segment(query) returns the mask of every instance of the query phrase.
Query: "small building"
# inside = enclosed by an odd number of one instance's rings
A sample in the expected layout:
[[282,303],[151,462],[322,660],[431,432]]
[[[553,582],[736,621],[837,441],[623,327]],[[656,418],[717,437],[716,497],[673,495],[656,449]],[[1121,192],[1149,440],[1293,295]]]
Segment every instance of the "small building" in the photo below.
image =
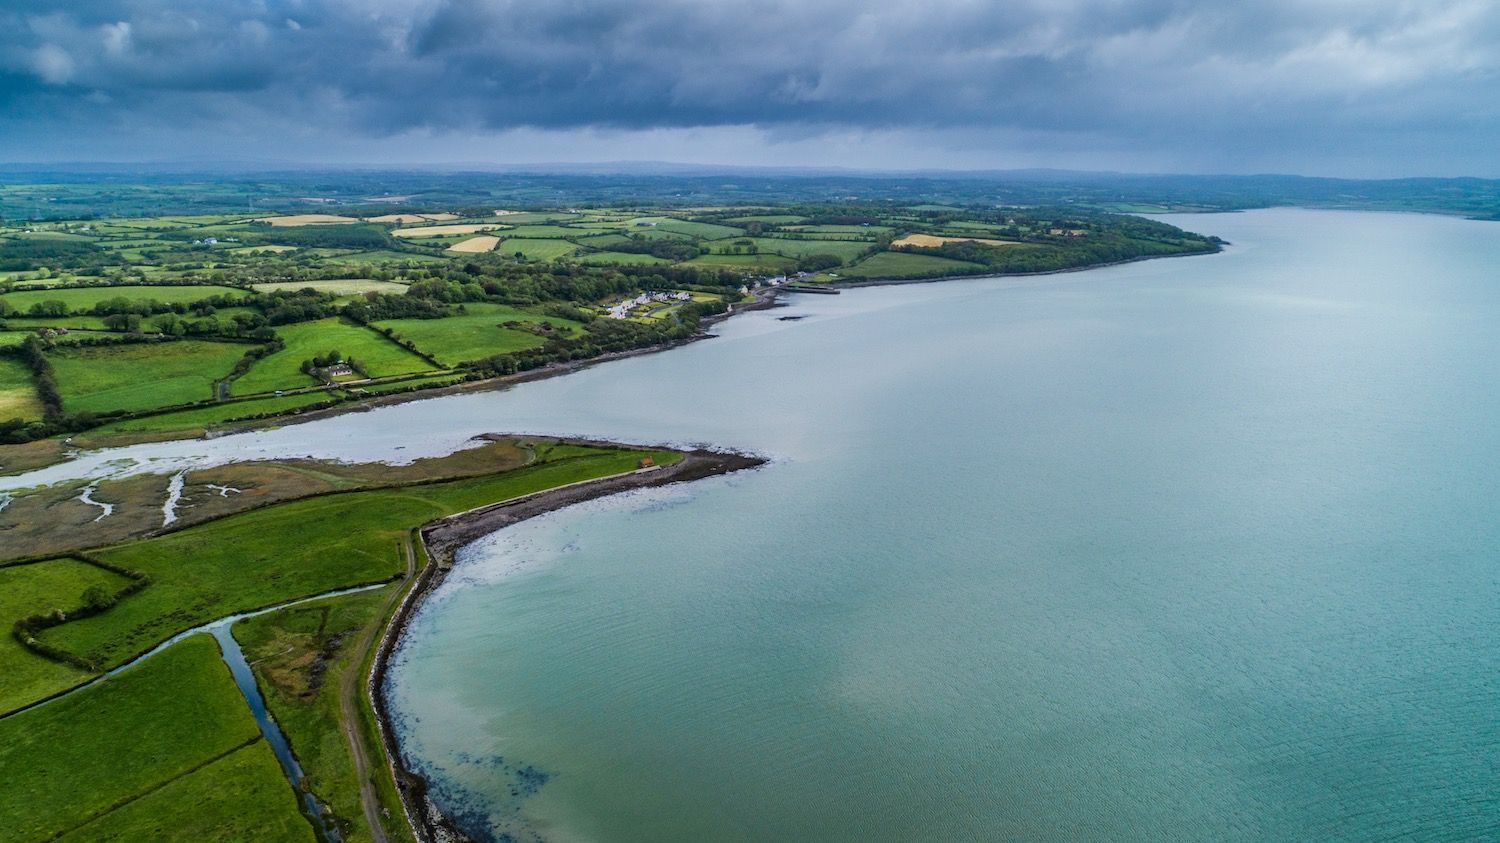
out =
[[655,467],[654,459],[648,456],[640,458],[638,468],[643,469]]

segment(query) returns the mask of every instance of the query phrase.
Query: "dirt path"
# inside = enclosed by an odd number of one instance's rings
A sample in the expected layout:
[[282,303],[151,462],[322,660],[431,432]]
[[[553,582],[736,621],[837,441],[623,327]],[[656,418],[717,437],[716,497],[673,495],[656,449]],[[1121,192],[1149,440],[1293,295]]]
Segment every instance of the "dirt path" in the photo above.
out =
[[[389,843],[382,824],[383,809],[374,783],[368,749],[362,737],[359,725],[358,701],[364,673],[363,667],[367,655],[375,644],[384,623],[371,624],[359,641],[340,683],[340,715],[344,732],[350,748],[360,792],[360,801],[374,843]],[[406,564],[406,575],[403,585],[411,583],[416,572],[416,560],[409,536],[401,545]],[[405,588],[399,587],[391,590],[379,615],[382,620],[390,617]]]

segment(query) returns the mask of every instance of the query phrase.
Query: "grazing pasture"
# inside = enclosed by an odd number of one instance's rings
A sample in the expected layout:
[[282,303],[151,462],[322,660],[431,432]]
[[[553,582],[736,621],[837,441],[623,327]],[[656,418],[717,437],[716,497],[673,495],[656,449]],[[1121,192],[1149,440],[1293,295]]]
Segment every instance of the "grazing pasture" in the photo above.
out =
[[288,805],[289,785],[271,749],[262,740],[235,751],[134,800],[58,838],[59,843],[111,840],[181,841],[185,843],[253,840],[266,843],[312,843],[317,839],[311,825],[298,812],[295,803]]
[[686,265],[700,266],[739,267],[780,273],[795,268],[796,262],[789,258],[773,254],[759,253],[761,254],[715,254],[703,255],[686,261]]
[[119,298],[135,301],[153,300],[165,304],[189,304],[208,298],[224,295],[241,297],[249,294],[241,288],[207,285],[117,285],[64,288],[10,292],[0,295],[0,299],[8,303],[19,312],[24,312],[37,302],[60,301],[72,312],[86,311],[103,301]]
[[769,252],[795,258],[800,258],[815,254],[830,254],[845,262],[852,261],[874,247],[874,243],[863,241],[839,240],[817,240],[761,237],[751,239],[760,252]]
[[551,261],[571,254],[579,248],[569,241],[556,239],[506,239],[494,251],[506,255],[522,255],[525,259],[539,261]]
[[[19,359],[12,357],[0,357],[0,421],[18,418],[28,420],[38,419],[42,416],[43,406],[38,398],[32,373]],[[12,336],[17,336],[15,342],[23,341],[28,334],[23,333],[13,334],[8,332],[0,337],[0,344],[16,344],[10,341]]]
[[258,222],[264,222],[277,227],[289,227],[315,225],[328,225],[351,224],[360,222],[357,218],[326,214],[301,214],[259,218],[253,221]]
[[70,611],[85,605],[85,592],[98,588],[112,595],[132,582],[123,576],[72,558],[59,558],[25,565],[0,567],[0,626],[6,633],[0,640],[0,675],[5,679],[0,685],[0,715],[85,681],[94,675],[79,668],[44,658],[22,646],[10,633],[14,624],[23,618],[56,610]]
[[847,271],[849,275],[873,278],[933,277],[948,274],[964,274],[983,268],[978,264],[919,254],[886,251],[878,253],[856,264]]
[[48,353],[67,412],[137,411],[214,399],[214,382],[226,376],[251,345],[240,343],[224,343],[194,340],[87,347],[61,347]]
[[570,332],[578,328],[578,324],[565,319],[543,316],[504,305],[478,303],[466,305],[466,313],[441,319],[402,319],[379,322],[377,327],[390,329],[436,359],[450,366],[499,354],[538,347],[545,342],[543,336],[528,331],[502,327],[503,323],[514,321],[549,325],[556,331]]
[[[192,636],[116,676],[38,708],[0,719],[0,770],[8,771],[0,796],[0,826],[9,840],[41,841],[72,833],[77,840],[107,839],[100,831],[118,822],[135,829],[143,819],[136,810],[114,821],[109,816],[142,797],[158,795],[153,816],[203,812],[200,821],[222,828],[237,827],[240,839],[312,841],[311,827],[298,812],[295,795],[272,758],[270,765],[251,763],[248,768],[226,779],[213,762],[246,753],[270,756],[242,695],[236,688],[211,636]],[[239,788],[217,793],[227,780],[238,780]]]
[[581,256],[576,260],[580,263],[594,265],[620,265],[624,266],[639,265],[660,265],[671,264],[672,260],[656,257],[648,254],[602,251]]
[[127,433],[154,433],[167,431],[196,435],[213,426],[261,416],[290,412],[314,404],[326,402],[339,397],[339,393],[317,390],[312,392],[225,402],[173,412],[111,422],[91,432],[105,435]]
[[427,361],[366,327],[335,318],[278,327],[277,332],[285,344],[284,348],[255,362],[247,372],[232,383],[232,391],[237,396],[282,389],[291,389],[316,385],[319,381],[301,371],[302,362],[337,350],[346,360],[354,358],[372,378],[425,371],[433,368]]
[[405,283],[367,279],[339,279],[335,280],[321,280],[274,282],[255,284],[252,288],[258,292],[271,292],[281,290],[298,290],[311,288],[320,292],[326,292],[341,296],[355,296],[371,292],[397,294],[404,293],[409,285]]

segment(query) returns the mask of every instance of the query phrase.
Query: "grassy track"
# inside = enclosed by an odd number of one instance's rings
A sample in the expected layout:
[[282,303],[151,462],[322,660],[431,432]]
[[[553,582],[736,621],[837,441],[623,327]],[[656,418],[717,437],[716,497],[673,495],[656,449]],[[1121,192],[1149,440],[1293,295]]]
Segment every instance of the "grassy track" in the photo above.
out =
[[213,399],[213,383],[227,374],[250,346],[243,344],[186,340],[173,342],[58,349],[49,354],[66,410],[100,412],[119,410],[135,411]]
[[425,360],[365,327],[334,318],[279,327],[277,331],[285,343],[285,348],[257,361],[247,373],[234,381],[232,388],[235,395],[246,395],[280,389],[291,389],[315,385],[320,382],[300,370],[303,361],[337,350],[347,359],[355,358],[373,378],[431,370],[432,366]]
[[[193,636],[122,674],[49,704],[0,720],[0,767],[6,785],[0,788],[0,828],[8,841],[45,840],[92,822],[146,794],[157,794],[156,817],[202,809],[210,822],[238,812],[241,793],[220,794],[217,807],[202,804],[206,788],[192,787],[168,792],[167,785],[210,769],[210,763],[260,738],[258,729],[219,655],[216,643],[209,636]],[[280,789],[280,800],[256,799],[257,825],[273,829],[301,821],[294,795],[277,768],[261,766],[250,770],[256,788]],[[77,839],[100,839],[98,835],[83,835]]]

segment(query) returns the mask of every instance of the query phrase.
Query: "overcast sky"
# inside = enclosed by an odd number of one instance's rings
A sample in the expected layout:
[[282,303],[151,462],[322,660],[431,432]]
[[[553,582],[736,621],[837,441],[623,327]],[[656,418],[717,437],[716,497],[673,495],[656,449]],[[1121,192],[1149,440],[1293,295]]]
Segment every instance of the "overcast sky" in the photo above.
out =
[[1500,174],[1500,0],[905,0],[203,0],[0,0],[0,162],[239,160],[368,163],[627,161],[898,169],[1050,167],[1158,172],[1275,172],[1359,176]]

